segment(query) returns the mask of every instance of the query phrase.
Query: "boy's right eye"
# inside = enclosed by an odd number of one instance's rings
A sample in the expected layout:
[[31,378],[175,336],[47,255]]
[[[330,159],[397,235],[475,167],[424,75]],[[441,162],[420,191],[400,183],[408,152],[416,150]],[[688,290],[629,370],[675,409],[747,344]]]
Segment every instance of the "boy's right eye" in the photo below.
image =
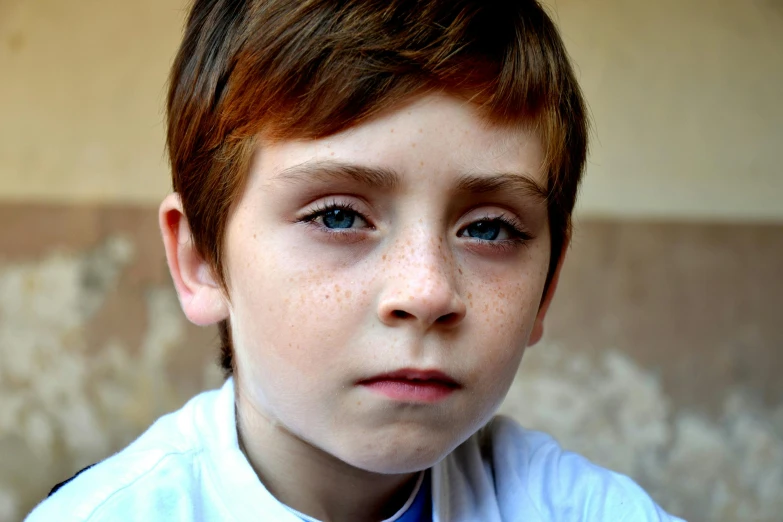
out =
[[356,213],[352,211],[338,208],[333,209],[325,212],[320,216],[323,224],[326,228],[335,229],[348,229],[352,227],[357,217]]
[[370,226],[360,213],[354,209],[350,205],[338,204],[330,204],[316,210],[302,219],[303,222],[310,223],[331,231],[350,230],[357,228],[366,228]]

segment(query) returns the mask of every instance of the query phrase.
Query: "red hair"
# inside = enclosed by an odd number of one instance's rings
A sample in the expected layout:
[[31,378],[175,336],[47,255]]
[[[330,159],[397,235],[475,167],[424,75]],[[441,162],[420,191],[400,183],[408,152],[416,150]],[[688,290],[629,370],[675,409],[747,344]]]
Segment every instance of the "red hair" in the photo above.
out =
[[[227,221],[232,208],[242,192],[259,135],[268,140],[321,138],[361,123],[412,98],[431,92],[445,92],[472,100],[489,121],[501,124],[522,124],[536,130],[545,148],[548,179],[548,213],[552,247],[549,275],[550,279],[570,232],[572,212],[586,157],[588,126],[585,104],[564,46],[551,19],[536,0],[218,0],[195,0],[188,18],[184,38],[172,69],[168,99],[168,150],[172,166],[173,188],[180,195],[196,249],[226,287],[221,255]],[[233,370],[230,328],[225,320],[221,325],[221,365],[228,374]]]

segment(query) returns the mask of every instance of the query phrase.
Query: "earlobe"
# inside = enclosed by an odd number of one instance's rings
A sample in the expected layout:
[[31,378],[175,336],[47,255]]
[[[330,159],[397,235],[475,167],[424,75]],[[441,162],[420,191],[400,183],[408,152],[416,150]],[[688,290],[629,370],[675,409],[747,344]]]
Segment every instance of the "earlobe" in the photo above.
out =
[[537,343],[542,339],[544,332],[544,321],[552,301],[559,281],[559,277],[570,241],[570,237],[565,239],[558,262],[548,286],[545,294],[542,299],[527,345],[532,346]]
[[193,244],[189,226],[178,194],[174,193],[165,198],[159,209],[159,223],[166,254],[168,266],[183,310],[188,319],[195,324],[204,326],[216,323],[229,317],[229,310],[227,297],[214,276],[211,268],[202,258]]

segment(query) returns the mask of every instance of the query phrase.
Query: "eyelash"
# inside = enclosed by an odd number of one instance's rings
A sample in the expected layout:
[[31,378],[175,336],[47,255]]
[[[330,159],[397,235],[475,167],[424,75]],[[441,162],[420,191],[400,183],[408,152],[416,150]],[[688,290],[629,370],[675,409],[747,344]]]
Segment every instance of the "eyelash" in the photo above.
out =
[[[510,250],[517,246],[523,245],[532,239],[531,235],[522,229],[521,225],[515,220],[506,216],[504,213],[499,216],[489,216],[473,221],[460,229],[459,233],[464,232],[469,225],[478,222],[499,223],[504,226],[511,237],[507,239],[497,240],[488,240],[477,238],[471,238],[474,242],[504,251]],[[331,211],[338,210],[354,213],[368,224],[369,228],[374,229],[369,220],[350,203],[340,203],[332,201],[320,203],[309,213],[297,221],[316,227],[321,231],[334,236],[346,236],[357,232],[353,229],[332,229],[314,222],[320,217]]]

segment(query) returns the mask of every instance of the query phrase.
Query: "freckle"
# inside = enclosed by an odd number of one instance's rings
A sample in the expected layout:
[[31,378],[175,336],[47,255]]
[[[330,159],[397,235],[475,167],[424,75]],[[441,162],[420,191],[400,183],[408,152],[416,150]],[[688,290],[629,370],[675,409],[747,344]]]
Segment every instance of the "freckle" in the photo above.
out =
[[419,133],[423,133],[423,129],[421,127],[419,130]]
[[361,405],[361,401],[357,401],[356,403],[358,405],[356,406]]
[[325,297],[325,299],[329,299],[330,298],[330,294],[326,294]]
[[345,293],[345,297],[348,298],[350,298],[352,294],[351,291],[346,291]]
[[257,236],[254,232],[253,237],[254,240],[255,238],[256,240]]
[[416,143],[411,143],[412,148],[415,148],[416,147]]
[[472,293],[468,293],[467,297],[469,300],[472,299],[473,295],[472,297]]
[[382,255],[382,260],[384,260],[384,262],[387,258],[387,255],[383,254],[385,255]]

